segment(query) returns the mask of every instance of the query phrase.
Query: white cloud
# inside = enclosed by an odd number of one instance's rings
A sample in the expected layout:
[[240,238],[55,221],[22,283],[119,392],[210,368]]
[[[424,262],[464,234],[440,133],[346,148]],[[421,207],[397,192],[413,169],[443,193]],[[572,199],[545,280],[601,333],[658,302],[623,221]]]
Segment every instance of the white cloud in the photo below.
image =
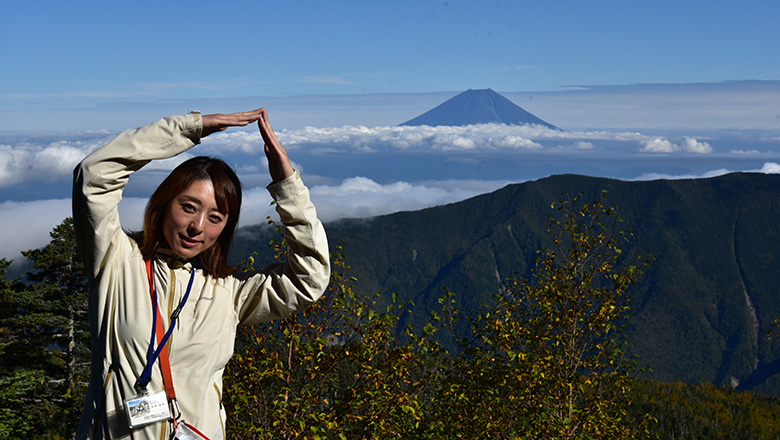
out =
[[708,142],[700,141],[692,137],[683,137],[682,143],[678,145],[664,138],[657,137],[653,137],[639,141],[643,146],[640,150],[641,152],[658,153],[673,153],[681,151],[690,153],[705,154],[712,153],[713,149]]
[[[658,173],[645,173],[634,180],[650,180],[667,179],[671,180],[684,179],[688,179],[709,178],[716,177],[734,172],[727,169],[722,168],[712,170],[699,174],[686,174],[674,175]],[[766,162],[760,169],[754,170],[746,170],[743,172],[751,172],[767,174],[780,174],[780,164],[772,162]]]
[[[310,187],[311,196],[320,217],[325,221],[329,221],[344,218],[376,216],[401,211],[417,210],[432,206],[456,202],[481,194],[491,192],[510,183],[509,181],[460,180],[445,180],[420,183],[396,182],[381,184],[365,177],[358,176],[346,179],[337,185],[319,185]],[[271,199],[264,187],[255,187],[247,191],[242,208],[241,225],[247,225],[261,223],[273,212],[269,204]]]
[[[71,198],[65,199],[53,199],[24,202],[7,201],[0,203],[0,224],[4,224],[4,232],[0,236],[0,258],[14,259],[22,259],[20,251],[40,248],[50,241],[50,232],[67,217],[72,216],[72,203]],[[120,204],[119,209],[122,220],[123,228],[130,230],[141,230],[143,214],[147,199],[143,198],[125,197]]]
[[525,149],[530,150],[539,149],[543,149],[542,145],[533,141],[530,139],[519,136],[507,135],[501,138],[495,140],[495,145],[499,148],[519,150]]
[[661,173],[645,173],[634,179],[640,181],[659,180],[663,179],[666,180],[696,179],[703,178],[709,178],[716,177],[730,173],[731,171],[724,169],[717,169],[698,174],[687,174],[673,175]]
[[[341,218],[370,217],[400,211],[417,210],[432,206],[456,202],[481,194],[491,192],[510,183],[509,181],[459,180],[432,181],[423,183],[395,182],[381,184],[365,177],[354,177],[343,180],[339,185],[324,185],[310,186],[311,195],[320,216],[325,222]],[[5,225],[5,233],[0,236],[0,258],[23,259],[19,251],[38,248],[48,243],[51,230],[65,218],[71,215],[71,199],[51,199],[29,202],[0,202],[0,223]],[[269,215],[276,218],[271,202],[271,198],[265,187],[259,186],[246,189],[240,222],[241,226],[264,223]],[[128,230],[139,230],[142,226],[143,212],[147,198],[125,197],[120,204],[119,209],[123,227]]]
[[6,144],[0,145],[0,187],[7,187],[18,183],[30,181],[37,182],[46,182],[54,180],[61,176],[70,174],[75,166],[87,153],[98,146],[78,141],[59,141],[40,145],[32,145],[28,143],[24,143],[14,146]]
[[[277,133],[281,141],[295,157],[295,152],[304,151],[309,154],[336,155],[344,152],[370,154],[378,152],[439,152],[444,154],[454,152],[467,155],[503,154],[507,152],[532,152],[568,149],[584,154],[596,149],[593,141],[604,140],[616,151],[634,150],[638,142],[641,152],[662,153],[712,153],[710,144],[692,137],[683,137],[679,145],[665,138],[649,136],[633,132],[579,131],[560,131],[537,125],[515,126],[500,124],[481,124],[468,126],[379,126],[370,128],[365,126],[350,126],[319,128],[310,127],[294,130],[282,130]],[[62,139],[45,139],[29,140],[0,135],[0,188],[6,188],[20,183],[69,180],[73,167],[87,154],[110,140],[112,135],[92,132],[78,135],[70,134]],[[198,150],[164,161],[153,161],[145,170],[168,170],[195,154],[206,154],[223,157],[240,168],[246,166],[246,159],[236,155],[252,155],[263,157],[263,142],[257,130],[247,128],[214,134],[204,139]],[[568,145],[561,147],[561,140],[571,141]],[[555,145],[545,145],[547,141],[553,141]]]
[[[277,132],[280,140],[289,150],[293,151],[304,148],[310,151],[329,153],[340,151],[354,151],[370,153],[378,151],[460,151],[464,152],[473,151],[481,154],[487,151],[538,150],[545,148],[540,141],[556,139],[566,139],[577,141],[581,139],[638,142],[649,138],[639,133],[593,131],[564,132],[537,125],[514,126],[499,124],[480,124],[467,126],[380,126],[306,127],[295,130],[285,130]],[[227,151],[259,154],[262,150],[262,142],[258,133],[234,131],[217,134],[203,141],[203,145],[215,153]],[[577,149],[589,149],[587,141],[579,141],[573,146]]]
[[29,164],[31,170],[36,176],[46,175],[46,173],[63,174],[72,172],[75,165],[84,158],[85,152],[83,147],[69,145],[65,142],[60,143],[55,143],[44,149],[34,153]]
[[464,136],[460,136],[456,134],[441,134],[443,135],[438,135],[433,138],[432,143],[433,148],[443,151],[472,150],[476,148],[477,144],[474,139]]
[[771,162],[766,162],[763,166],[758,172],[766,174],[780,174],[780,164]]
[[591,150],[595,148],[594,144],[590,142],[583,141],[579,141],[574,144],[574,148],[581,150]]
[[[400,181],[381,183],[367,177],[358,176],[345,179],[335,185],[310,185],[311,196],[320,216],[325,222],[342,218],[369,217],[401,211],[418,210],[433,206],[456,202],[494,191],[512,182],[495,180],[441,180],[421,182],[410,182]],[[0,236],[0,258],[21,259],[20,251],[40,247],[48,243],[50,231],[66,217],[71,215],[71,199],[51,199],[28,202],[0,202],[0,224],[6,225],[5,233]],[[264,223],[269,215],[275,219],[276,215],[270,205],[271,198],[264,186],[246,188],[240,226]],[[125,229],[136,230],[141,228],[143,211],[147,199],[142,197],[125,197],[120,204],[120,215]],[[704,173],[675,175],[656,173],[646,173],[634,180],[679,179],[708,178],[730,173],[728,169],[715,169]],[[758,170],[749,171],[780,175],[780,164],[768,161]]]
[[642,141],[643,147],[639,150],[643,152],[660,153],[672,153],[678,150],[678,147],[667,139],[659,138],[653,138]]
[[[6,188],[17,184],[49,182],[58,182],[64,179],[70,180],[75,167],[84,157],[110,140],[111,136],[106,137],[103,133],[85,133],[84,140],[74,139],[58,140],[54,141],[40,140],[36,142],[23,141],[15,145],[7,144],[0,144],[0,188]],[[192,157],[192,154],[185,153],[173,158],[155,161],[147,165],[144,170],[160,170],[169,171],[182,162]],[[95,135],[100,135],[96,140]]]
[[384,186],[375,182],[368,178],[359,176],[344,180],[339,186],[318,186],[313,189],[314,194],[319,195],[342,195],[346,196],[363,193],[368,194],[395,194],[407,191],[413,188],[411,184],[404,182],[397,182]]
[[213,154],[228,152],[242,152],[248,154],[258,154],[263,153],[263,142],[260,133],[256,131],[233,131],[229,132],[223,132],[210,135],[202,140],[202,146]]
[[351,217],[369,217],[401,211],[417,210],[433,206],[457,202],[481,194],[491,192],[506,185],[508,181],[458,181],[454,180],[419,183],[397,182],[381,184],[364,177],[345,179],[339,186],[317,186],[311,189],[312,197],[323,219],[330,220]]
[[682,144],[682,149],[687,152],[705,154],[712,153],[713,149],[709,143],[696,140],[695,138],[689,137],[685,137]]
[[54,227],[71,214],[71,199],[58,199],[29,202],[6,202],[0,203],[0,224],[4,225],[3,232],[0,236],[0,258],[14,259],[22,259],[20,252],[24,250],[35,249],[43,246],[51,240],[49,234]]
[[[304,147],[310,150],[319,146],[322,152],[332,152],[341,150],[360,151],[369,153],[380,150],[430,150],[449,151],[525,149],[543,148],[528,138],[526,129],[495,124],[486,124],[477,126],[455,127],[446,126],[438,127],[421,126],[417,127],[383,126],[370,128],[363,126],[351,126],[320,128],[308,127],[299,130],[281,131],[277,133],[281,142],[292,151]],[[250,154],[259,154],[262,150],[262,141],[258,133],[236,132],[216,134],[215,139],[205,139],[203,145],[214,151],[239,151]],[[535,129],[532,134],[540,134]]]

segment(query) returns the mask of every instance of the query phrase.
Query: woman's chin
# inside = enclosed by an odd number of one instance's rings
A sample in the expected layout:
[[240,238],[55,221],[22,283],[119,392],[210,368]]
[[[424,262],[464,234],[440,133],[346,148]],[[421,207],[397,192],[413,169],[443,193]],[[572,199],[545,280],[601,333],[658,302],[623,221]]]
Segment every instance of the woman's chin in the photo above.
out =
[[193,249],[181,249],[177,251],[175,251],[177,255],[186,260],[189,260],[196,257],[200,252]]
[[179,257],[183,259],[188,260],[193,258],[200,254],[202,250],[200,244],[194,245],[189,245],[186,243],[181,243],[176,246],[172,247],[172,251]]

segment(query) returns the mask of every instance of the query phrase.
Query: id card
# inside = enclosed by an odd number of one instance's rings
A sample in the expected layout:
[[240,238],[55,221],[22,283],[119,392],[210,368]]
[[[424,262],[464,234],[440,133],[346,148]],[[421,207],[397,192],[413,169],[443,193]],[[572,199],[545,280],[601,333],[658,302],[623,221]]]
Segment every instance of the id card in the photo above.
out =
[[170,409],[165,391],[152,394],[141,394],[133,397],[125,401],[125,407],[128,419],[129,427],[132,429],[141,426],[160,421],[169,420],[171,417]]

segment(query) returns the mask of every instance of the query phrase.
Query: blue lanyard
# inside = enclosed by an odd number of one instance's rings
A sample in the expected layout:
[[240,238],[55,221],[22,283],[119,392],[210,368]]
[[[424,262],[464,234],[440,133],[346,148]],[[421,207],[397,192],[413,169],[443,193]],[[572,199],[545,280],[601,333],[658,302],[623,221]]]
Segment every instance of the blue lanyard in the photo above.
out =
[[143,390],[150,383],[152,374],[152,367],[155,364],[172,333],[177,321],[178,317],[190,294],[195,274],[195,267],[191,267],[191,274],[186,292],[178,306],[171,315],[170,323],[169,327],[156,350],[154,349],[154,345],[156,338],[156,331],[158,312],[157,292],[154,274],[155,261],[153,257],[151,267],[151,280],[153,293],[152,298],[154,312],[153,317],[150,343],[147,352],[147,363],[138,381],[137,388]]

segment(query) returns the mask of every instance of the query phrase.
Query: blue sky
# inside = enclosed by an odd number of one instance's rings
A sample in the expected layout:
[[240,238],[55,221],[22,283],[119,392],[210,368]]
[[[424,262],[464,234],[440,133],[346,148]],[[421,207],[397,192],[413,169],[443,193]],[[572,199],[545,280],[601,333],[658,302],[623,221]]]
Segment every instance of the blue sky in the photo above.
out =
[[[48,231],[67,214],[70,172],[80,158],[118,133],[168,115],[196,109],[210,113],[265,107],[325,217],[366,216],[451,202],[499,188],[505,184],[568,172],[626,179],[705,177],[733,171],[775,172],[780,154],[780,28],[776,24],[780,3],[772,1],[540,2],[512,1],[368,1],[194,2],[25,1],[4,3],[0,31],[3,67],[0,71],[0,222],[19,226],[0,241],[1,257],[16,258],[17,251],[45,244]],[[400,130],[395,127],[468,88],[491,88],[539,117],[565,130],[564,134],[503,126]],[[236,165],[249,191],[246,224],[264,220],[269,200],[263,189],[267,179],[256,133],[247,128],[211,138],[193,153],[221,155]],[[175,161],[141,172],[126,192],[123,219],[132,227],[149,192]]]
[[[776,45],[780,32],[775,20],[780,12],[780,4],[772,1],[661,1],[649,2],[503,1],[421,0],[371,1],[266,1],[226,2],[200,1],[69,2],[34,0],[4,3],[0,37],[5,67],[0,74],[2,112],[67,110],[109,103],[142,103],[162,100],[338,94],[418,93],[486,88],[502,91],[563,91],[579,86],[618,85],[649,83],[700,83],[734,80],[776,80],[780,74],[780,59]],[[94,129],[90,119],[74,123],[73,129]],[[16,129],[21,125],[0,121],[0,130]],[[29,122],[24,127],[46,126]]]

